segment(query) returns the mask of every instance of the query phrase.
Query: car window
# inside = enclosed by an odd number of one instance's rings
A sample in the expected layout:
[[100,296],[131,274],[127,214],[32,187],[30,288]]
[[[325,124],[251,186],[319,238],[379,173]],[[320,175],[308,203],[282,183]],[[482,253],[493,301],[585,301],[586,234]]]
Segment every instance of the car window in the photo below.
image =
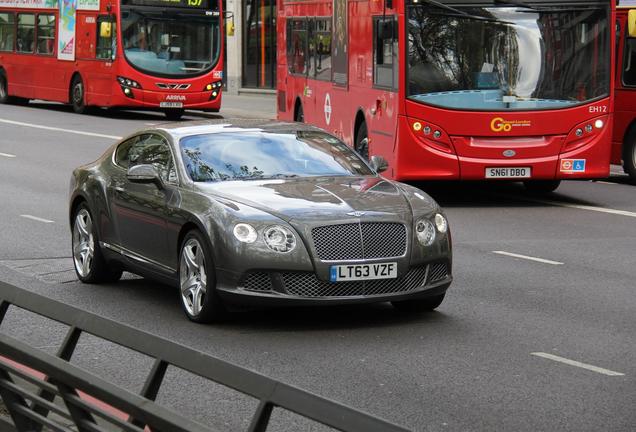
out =
[[130,139],[121,144],[117,149],[115,155],[115,161],[117,165],[127,169],[132,166],[143,164],[150,164],[156,167],[163,181],[170,183],[177,183],[177,176],[173,159],[168,143],[162,136],[154,134],[145,134]]

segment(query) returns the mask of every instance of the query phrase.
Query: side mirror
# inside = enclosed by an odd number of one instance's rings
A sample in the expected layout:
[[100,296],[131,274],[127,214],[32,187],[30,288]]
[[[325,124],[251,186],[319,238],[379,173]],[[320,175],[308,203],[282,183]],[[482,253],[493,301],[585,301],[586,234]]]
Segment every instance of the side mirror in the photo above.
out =
[[156,184],[159,189],[164,189],[164,184],[161,178],[157,169],[153,165],[147,164],[142,164],[130,167],[127,172],[127,178],[130,182],[137,183],[152,183]]
[[375,156],[371,156],[370,163],[371,167],[378,173],[381,173],[387,170],[389,166],[387,161],[382,156],[374,155]]
[[628,35],[631,37],[636,37],[636,10],[631,9],[633,10],[629,10],[628,15]]

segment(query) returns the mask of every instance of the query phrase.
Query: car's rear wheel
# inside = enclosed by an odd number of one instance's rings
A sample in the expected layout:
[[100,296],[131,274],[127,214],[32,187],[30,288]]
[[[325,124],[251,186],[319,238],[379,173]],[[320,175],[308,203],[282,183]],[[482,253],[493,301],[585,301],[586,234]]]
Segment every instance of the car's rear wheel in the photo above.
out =
[[404,312],[422,312],[431,311],[435,309],[440,306],[444,299],[445,293],[439,295],[418,299],[413,299],[397,301],[391,302],[394,307],[398,310]]
[[549,193],[555,191],[559,186],[562,180],[530,180],[523,182],[524,186],[528,192],[534,193],[541,194]]
[[119,269],[110,268],[105,261],[101,251],[95,226],[90,212],[86,204],[82,203],[77,208],[74,214],[72,230],[72,248],[74,267],[79,280],[85,283],[94,283],[113,282],[120,279],[123,271]]
[[185,109],[168,109],[164,111],[164,114],[168,120],[175,121],[177,121],[181,119],[184,114]]
[[192,230],[185,236],[180,250],[179,265],[179,284],[181,303],[183,309],[188,318],[192,321],[202,323],[220,320],[226,316],[227,312],[215,290],[216,283],[214,266],[210,251],[208,250],[207,243],[199,231]]
[[297,103],[296,110],[295,108],[294,120],[295,122],[304,123],[304,113],[302,105],[303,104]]

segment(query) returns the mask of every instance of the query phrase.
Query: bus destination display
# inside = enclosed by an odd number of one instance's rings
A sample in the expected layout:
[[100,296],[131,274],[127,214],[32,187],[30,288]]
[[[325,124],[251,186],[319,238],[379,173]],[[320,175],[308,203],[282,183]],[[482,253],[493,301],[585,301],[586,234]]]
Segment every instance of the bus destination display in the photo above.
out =
[[210,9],[210,0],[122,0],[122,5],[133,6],[143,6],[166,7],[176,7],[180,8],[201,9]]

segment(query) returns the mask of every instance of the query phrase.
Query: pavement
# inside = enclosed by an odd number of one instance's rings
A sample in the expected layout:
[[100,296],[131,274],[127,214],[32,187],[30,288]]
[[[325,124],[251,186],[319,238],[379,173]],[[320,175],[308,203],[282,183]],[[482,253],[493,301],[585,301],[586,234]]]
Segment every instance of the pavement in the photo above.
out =
[[[123,111],[80,116],[57,104],[33,103],[25,107],[0,105],[0,270],[2,280],[209,353],[419,431],[636,431],[636,189],[618,170],[609,180],[564,182],[557,192],[540,199],[526,194],[518,184],[466,183],[418,183],[441,203],[449,218],[454,244],[454,281],[442,306],[434,313],[405,316],[385,304],[356,307],[263,310],[235,314],[228,322],[216,325],[195,325],[183,317],[176,290],[131,275],[117,284],[81,285],[72,274],[67,208],[68,181],[72,169],[101,155],[119,137],[143,127],[165,121],[161,114]],[[227,389],[202,383],[182,371],[171,371],[159,397],[160,403],[223,431],[245,429],[256,402]],[[131,390],[139,391],[151,363],[147,357],[83,336],[73,362]],[[48,352],[54,352],[64,334],[64,327],[11,309],[0,329]],[[224,95],[224,116],[274,117],[274,97]],[[295,416],[275,411],[272,431],[324,430]],[[209,114],[188,113],[188,118],[202,118]]]

